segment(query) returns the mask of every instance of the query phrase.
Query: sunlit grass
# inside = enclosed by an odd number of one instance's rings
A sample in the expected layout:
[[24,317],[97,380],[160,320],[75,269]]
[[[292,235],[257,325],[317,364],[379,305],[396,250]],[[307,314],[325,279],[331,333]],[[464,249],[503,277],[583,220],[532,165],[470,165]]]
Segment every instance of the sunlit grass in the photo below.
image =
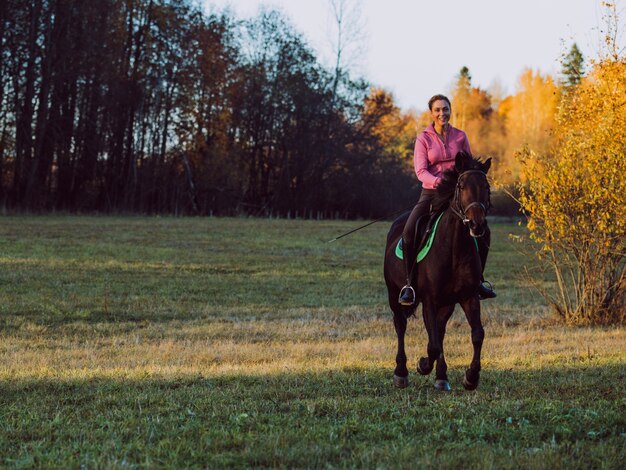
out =
[[537,294],[519,277],[527,261],[508,240],[507,233],[524,234],[516,225],[495,225],[487,277],[497,286],[498,298],[482,304],[486,335],[480,388],[470,393],[461,388],[462,375],[471,358],[470,330],[460,310],[450,321],[445,343],[452,393],[435,393],[432,376],[423,377],[414,372],[417,359],[425,353],[426,338],[419,317],[410,319],[407,340],[411,386],[403,391],[391,387],[396,342],[382,277],[382,252],[387,226],[381,223],[332,244],[325,242],[359,223],[236,219],[196,219],[100,217],[4,217],[0,229],[0,467],[145,467],[222,466],[415,468],[419,467],[620,468],[625,460],[625,423],[626,333],[623,328],[564,328],[555,322]]
[[[200,320],[191,322],[170,321],[157,325],[141,322],[134,324],[105,325],[65,324],[62,333],[40,325],[23,327],[18,335],[5,334],[0,379],[7,380],[26,379],[30,377],[49,378],[135,377],[150,374],[171,378],[200,374],[208,376],[230,373],[258,375],[291,372],[331,371],[353,368],[373,368],[392,369],[395,350],[391,322],[373,316],[358,319],[348,313],[348,319],[297,319],[282,321],[244,320],[237,322]],[[559,327],[534,327],[509,329],[487,323],[487,338],[484,348],[483,366],[486,372],[516,368],[535,370],[553,366],[585,366],[620,365],[626,355],[626,333],[622,330],[603,330],[585,329],[566,331]],[[468,329],[463,320],[452,321],[446,340],[446,355],[450,368],[461,370],[469,364],[471,352]],[[417,321],[412,321],[407,351],[412,364],[423,354],[426,338]],[[431,380],[416,376],[415,380],[422,382]]]

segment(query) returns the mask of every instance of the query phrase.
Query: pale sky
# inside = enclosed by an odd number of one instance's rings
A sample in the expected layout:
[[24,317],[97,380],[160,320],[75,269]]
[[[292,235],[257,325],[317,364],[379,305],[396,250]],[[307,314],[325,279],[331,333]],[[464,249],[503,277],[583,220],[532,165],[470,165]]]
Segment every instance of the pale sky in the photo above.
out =
[[[506,96],[516,91],[518,78],[526,67],[555,77],[561,70],[560,58],[576,42],[586,59],[597,57],[601,49],[602,32],[605,28],[604,11],[599,0],[357,0],[363,25],[362,53],[354,68],[356,74],[393,93],[396,103],[403,109],[426,110],[428,98],[437,93],[448,93],[462,66],[469,67],[473,85],[488,90],[497,82]],[[242,19],[255,16],[262,5],[279,10],[285,14],[314,50],[323,64],[331,65],[333,27],[328,0],[202,0],[208,13],[211,9],[219,11],[228,6]],[[617,0],[619,18],[624,22],[626,0]]]

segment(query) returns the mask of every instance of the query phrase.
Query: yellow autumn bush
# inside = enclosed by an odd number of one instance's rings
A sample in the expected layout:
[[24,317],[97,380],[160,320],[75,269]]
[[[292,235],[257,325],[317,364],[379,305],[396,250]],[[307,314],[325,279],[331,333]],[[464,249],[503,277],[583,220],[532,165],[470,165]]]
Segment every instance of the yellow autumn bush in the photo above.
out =
[[608,57],[592,64],[591,72],[580,84],[563,95],[557,115],[555,143],[549,151],[540,154],[527,149],[520,153],[523,176],[528,184],[520,189],[522,207],[529,216],[529,228],[532,238],[540,244],[540,256],[549,262],[556,275],[558,287],[556,295],[549,296],[549,300],[569,323],[582,324],[623,323],[625,319],[626,275],[626,60],[622,57]]

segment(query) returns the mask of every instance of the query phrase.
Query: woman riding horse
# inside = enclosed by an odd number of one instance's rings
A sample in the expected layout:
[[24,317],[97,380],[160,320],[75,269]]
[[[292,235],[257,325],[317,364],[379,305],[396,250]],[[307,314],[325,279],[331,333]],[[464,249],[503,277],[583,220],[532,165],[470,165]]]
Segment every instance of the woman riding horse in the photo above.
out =
[[387,287],[389,304],[393,312],[398,345],[394,375],[394,385],[405,388],[408,384],[407,359],[404,346],[404,340],[408,317],[414,313],[417,302],[422,301],[423,319],[428,335],[427,356],[420,359],[416,370],[421,374],[430,374],[436,362],[436,388],[443,390],[449,390],[443,344],[447,322],[451,316],[457,303],[461,305],[471,328],[471,336],[474,352],[471,364],[465,375],[463,384],[468,390],[478,387],[480,367],[480,357],[484,334],[480,316],[479,292],[482,276],[483,261],[479,252],[480,239],[489,244],[490,234],[486,219],[486,213],[490,206],[490,190],[486,175],[490,167],[491,159],[483,162],[463,152],[459,152],[455,159],[454,167],[443,173],[432,201],[434,209],[441,214],[433,231],[431,248],[416,265],[413,282],[416,298],[410,307],[399,302],[399,293],[406,279],[402,254],[398,247],[408,217],[406,213],[394,222],[388,234],[384,266],[384,276]]
[[[414,160],[415,171],[418,179],[422,182],[422,191],[418,202],[410,214],[404,228],[402,246],[404,256],[405,274],[406,282],[399,295],[399,301],[402,305],[411,306],[415,304],[415,292],[411,284],[411,274],[415,256],[415,228],[419,218],[430,213],[431,203],[436,194],[435,188],[440,184],[444,170],[454,167],[455,155],[461,150],[471,155],[469,141],[465,133],[449,124],[451,113],[451,105],[449,99],[443,95],[435,95],[429,100],[428,104],[433,123],[419,135],[415,143]],[[497,296],[488,283],[483,281],[479,286],[480,298],[492,298]],[[488,250],[488,246],[483,243],[479,243],[479,247],[483,269],[485,265]]]

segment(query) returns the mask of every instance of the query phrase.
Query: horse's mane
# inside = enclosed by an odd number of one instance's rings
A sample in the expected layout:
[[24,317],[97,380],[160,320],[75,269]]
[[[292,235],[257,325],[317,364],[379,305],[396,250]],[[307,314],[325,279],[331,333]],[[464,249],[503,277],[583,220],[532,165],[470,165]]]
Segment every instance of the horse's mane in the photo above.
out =
[[435,213],[441,212],[447,208],[454,195],[456,186],[460,173],[470,170],[479,170],[486,173],[486,166],[484,162],[468,153],[461,151],[459,156],[463,158],[460,172],[456,164],[453,168],[443,171],[442,180],[436,189],[436,194],[432,202],[432,208]]

